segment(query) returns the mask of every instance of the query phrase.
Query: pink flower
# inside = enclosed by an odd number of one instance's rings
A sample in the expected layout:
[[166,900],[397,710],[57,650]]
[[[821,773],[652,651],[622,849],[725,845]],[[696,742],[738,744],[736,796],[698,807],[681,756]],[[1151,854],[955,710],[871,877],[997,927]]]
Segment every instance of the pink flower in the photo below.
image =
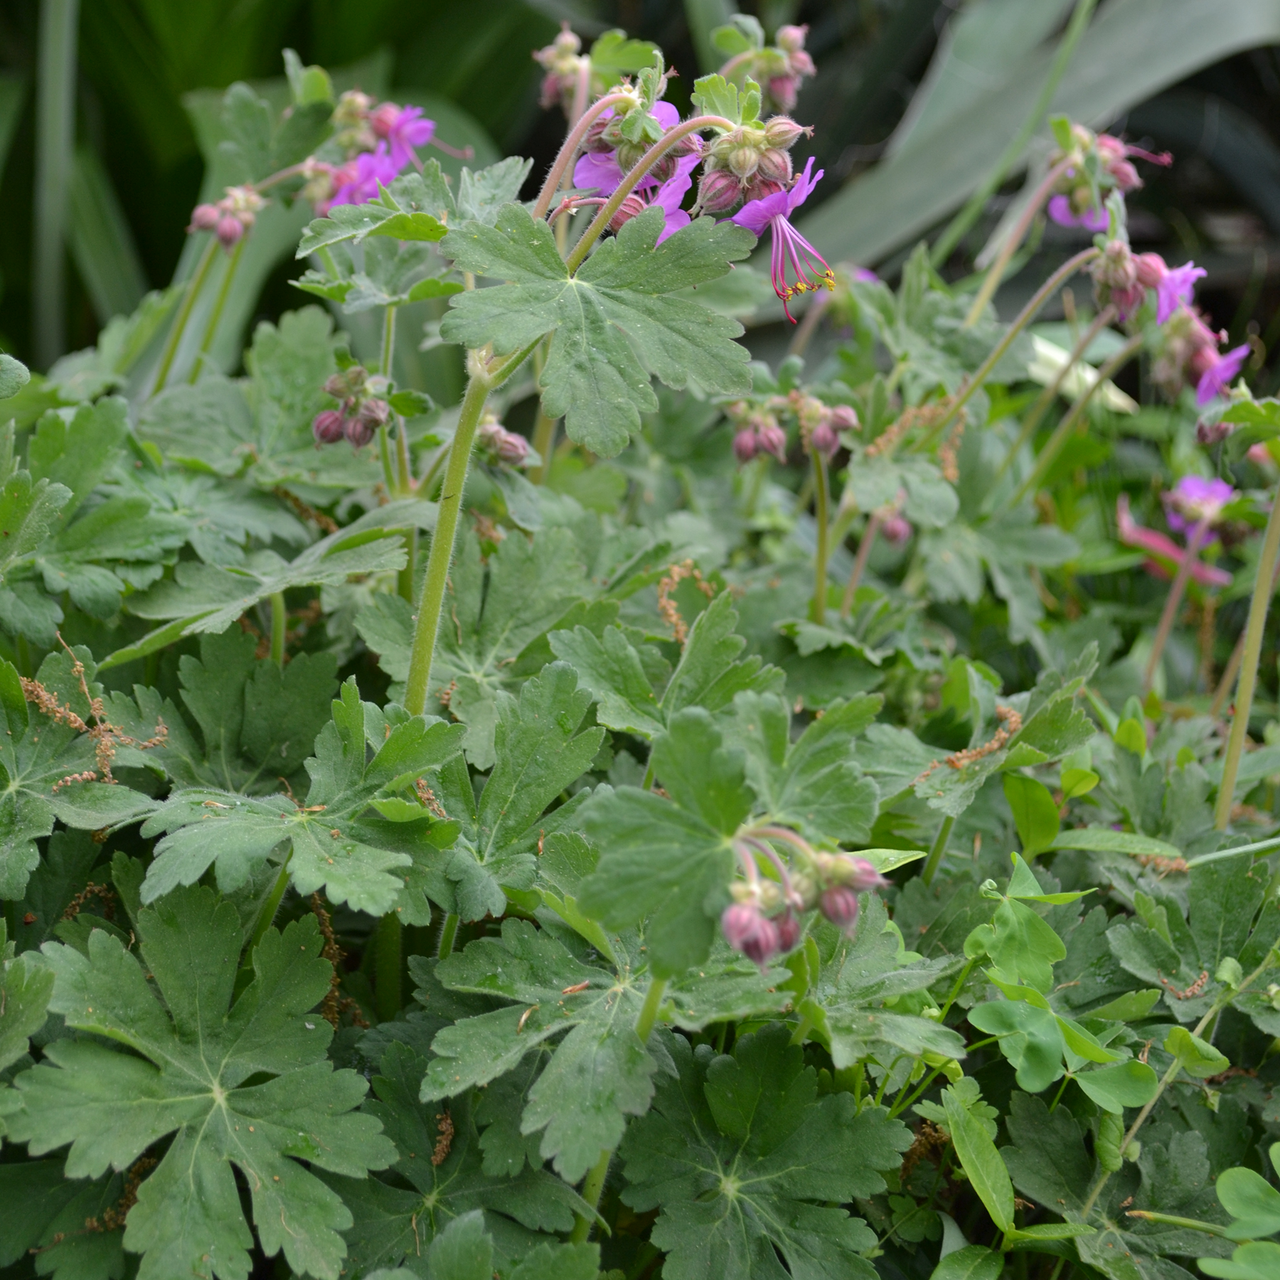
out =
[[355,157],[353,174],[349,170],[342,175],[346,180],[337,188],[326,209],[336,205],[365,203],[378,197],[379,185],[388,186],[398,176],[400,169],[389,156],[386,142],[379,142],[374,152],[365,152]]
[[835,284],[833,271],[814,247],[790,225],[789,217],[811,194],[825,171],[811,177],[813,160],[811,156],[791,188],[747,203],[730,220],[751,231],[759,238],[767,227],[772,232],[771,255],[771,280],[776,294],[783,302],[788,319],[795,323],[787,305],[792,297],[824,287],[834,291]]
[[370,115],[369,122],[375,135],[388,143],[391,161],[398,172],[411,162],[420,167],[415,148],[431,143],[435,128],[435,122],[424,117],[422,108],[415,106],[401,107],[390,101],[379,105]]
[[1191,303],[1195,281],[1207,274],[1205,270],[1196,266],[1192,261],[1181,266],[1167,269],[1162,279],[1157,285],[1157,324],[1164,324],[1180,306]]
[[[1166,535],[1137,524],[1131,517],[1127,493],[1118,496],[1116,515],[1120,542],[1147,552],[1150,557],[1143,566],[1157,577],[1171,578],[1182,563],[1187,553]],[[1193,559],[1191,575],[1204,586],[1228,586],[1232,580],[1231,575],[1217,568]]]
[[1251,352],[1251,348],[1247,343],[1224,353],[1214,352],[1199,380],[1197,387],[1197,405],[1204,406],[1218,396],[1225,394],[1231,381],[1237,376],[1246,358]]
[[1171,529],[1183,534],[1203,520],[1215,524],[1221,511],[1235,496],[1235,490],[1226,482],[1217,478],[1209,479],[1194,475],[1181,477],[1172,491],[1165,495],[1166,519]]
[[1089,208],[1078,214],[1073,210],[1070,200],[1066,195],[1060,194],[1051,197],[1048,203],[1048,214],[1051,220],[1065,227],[1082,227],[1095,233],[1107,230],[1109,223],[1109,214],[1104,210]]

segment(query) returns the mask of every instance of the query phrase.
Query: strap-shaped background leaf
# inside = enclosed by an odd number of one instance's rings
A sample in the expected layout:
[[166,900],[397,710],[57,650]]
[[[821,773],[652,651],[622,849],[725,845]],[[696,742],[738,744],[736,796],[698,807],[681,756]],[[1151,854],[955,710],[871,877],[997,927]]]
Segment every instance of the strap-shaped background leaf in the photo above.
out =
[[[101,930],[90,934],[87,955],[66,944],[47,943],[44,952],[56,976],[51,1008],[89,1036],[65,1038],[48,1047],[42,1064],[21,1077],[22,1110],[9,1119],[11,1134],[37,1156],[70,1143],[65,1173],[75,1179],[125,1170],[153,1145],[173,1133],[169,1148],[142,1184],[127,1223],[126,1247],[143,1255],[139,1280],[162,1280],[193,1273],[245,1280],[253,1238],[241,1210],[232,1163],[246,1178],[258,1240],[269,1257],[282,1250],[294,1270],[335,1280],[346,1249],[338,1232],[352,1221],[340,1198],[298,1161],[354,1178],[391,1163],[396,1151],[373,1117],[354,1113],[368,1086],[354,1070],[335,1071],[325,1057],[333,1029],[310,1009],[328,992],[332,967],[320,957],[322,938],[312,918],[266,933],[252,956],[254,981],[232,1002],[242,931],[238,912],[206,888],[190,887],[137,916],[141,958]],[[129,1054],[107,1046],[99,1037],[125,1045]]]
[[569,437],[602,456],[615,456],[640,427],[640,414],[658,409],[650,374],[676,389],[692,385],[720,393],[744,392],[750,387],[746,350],[733,341],[742,332],[740,324],[673,293],[720,277],[751,251],[753,237],[735,225],[700,218],[655,248],[663,223],[661,211],[651,210],[627,222],[614,240],[605,241],[572,277],[556,249],[553,230],[516,204],[503,207],[493,228],[472,222],[451,231],[440,247],[459,269],[508,283],[455,296],[440,329],[443,337],[473,348],[491,344],[496,354],[510,354],[551,333],[550,349],[540,379],[544,409],[550,418],[564,417]]

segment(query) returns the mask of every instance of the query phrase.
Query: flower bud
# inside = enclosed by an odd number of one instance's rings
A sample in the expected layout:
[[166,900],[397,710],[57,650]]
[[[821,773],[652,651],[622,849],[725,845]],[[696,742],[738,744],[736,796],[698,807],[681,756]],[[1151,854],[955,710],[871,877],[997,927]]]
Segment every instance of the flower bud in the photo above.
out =
[[496,452],[500,461],[515,466],[522,465],[529,456],[529,444],[523,436],[515,433],[504,431],[498,443]]
[[909,521],[898,512],[885,518],[882,522],[880,528],[880,536],[892,545],[899,546],[905,543],[912,536],[913,528]]
[[764,128],[766,142],[770,148],[789,150],[800,137],[812,134],[812,129],[801,126],[793,119],[786,115],[775,115],[766,122]]
[[828,461],[833,457],[840,447],[838,435],[828,419],[824,419],[813,428],[810,434],[810,446],[813,451],[821,455]]
[[368,122],[376,137],[385,139],[390,135],[400,116],[401,108],[394,102],[384,102],[371,112],[368,118]]
[[768,91],[770,96],[784,112],[789,112],[796,106],[800,77],[796,75],[785,75],[769,78],[768,83]]
[[368,95],[358,90],[347,90],[339,98],[332,116],[332,122],[336,128],[349,127],[362,123],[373,106],[373,99]]
[[734,903],[725,909],[721,918],[722,931],[729,944],[762,967],[779,951],[780,941],[778,927],[760,912],[758,908],[746,903]]
[[1106,164],[1106,171],[1112,178],[1117,188],[1123,192],[1133,191],[1143,186],[1143,182],[1132,162],[1125,158]]
[[339,410],[323,410],[313,419],[312,428],[317,447],[321,445],[334,443],[342,437],[345,419],[343,413]]
[[773,922],[777,930],[780,952],[784,954],[793,950],[800,940],[802,929],[800,921],[792,910],[788,909]]
[[1160,254],[1150,252],[1137,255],[1135,261],[1136,276],[1138,283],[1148,288],[1156,288],[1161,284],[1168,273],[1168,268]]
[[1127,244],[1122,239],[1114,239],[1107,242],[1100,258],[1096,260],[1091,270],[1097,282],[1115,289],[1126,289],[1132,287],[1137,281],[1137,264]]
[[605,132],[614,121],[611,109],[595,119],[588,129],[582,141],[582,149],[587,153],[602,154],[614,151],[617,139],[604,137]]
[[644,211],[647,206],[644,198],[632,191],[623,201],[618,210],[611,219],[608,225],[610,230],[617,233],[625,223]]
[[356,417],[369,427],[371,433],[380,427],[386,424],[390,416],[390,406],[386,401],[375,397],[364,399],[360,406]]
[[758,154],[757,178],[768,182],[789,183],[793,175],[791,157],[787,151],[775,147],[771,147]]
[[203,203],[198,205],[193,209],[188,232],[213,230],[217,225],[221,216],[221,212],[215,204]]
[[743,200],[750,201],[762,199],[786,189],[783,183],[764,179],[758,174],[755,178],[746,184],[742,191]]
[[752,146],[743,145],[736,147],[725,155],[725,163],[730,172],[743,180],[751,178],[756,172],[759,166],[760,152]]
[[1110,293],[1110,303],[1115,306],[1119,320],[1124,321],[1130,318],[1141,308],[1146,297],[1146,290],[1140,283],[1129,287],[1113,288]]
[[1204,446],[1211,447],[1220,443],[1231,435],[1235,429],[1235,425],[1229,422],[1222,421],[1212,422],[1202,420],[1197,423],[1196,435],[1198,443]]
[[822,914],[848,936],[852,936],[856,929],[859,910],[859,905],[856,891],[847,885],[836,885],[824,891],[820,897],[819,904]]
[[843,883],[860,892],[888,886],[891,882],[879,872],[867,859],[848,855],[841,855],[842,860],[850,869],[844,876]]
[[739,462],[745,464],[753,460],[758,453],[758,443],[755,431],[750,428],[744,428],[736,433],[733,442],[733,450]]
[[344,423],[344,434],[353,447],[358,449],[368,444],[372,439],[375,433],[375,427],[359,415],[347,418]]
[[701,154],[703,147],[703,141],[699,134],[692,133],[685,135],[672,145],[652,167],[649,172],[657,183],[664,184],[676,175],[678,161],[690,155]]
[[769,422],[760,427],[758,433],[758,444],[761,451],[771,453],[781,462],[785,462],[786,458],[787,441],[786,434],[776,422]]
[[229,250],[240,240],[246,228],[239,218],[231,214],[225,214],[219,218],[216,227],[216,235],[225,250]]
[[808,25],[784,24],[777,29],[775,40],[777,47],[788,53],[795,53],[803,50],[808,30]]
[[836,405],[831,410],[831,422],[836,431],[859,430],[860,424],[857,413],[850,405]]
[[727,213],[738,205],[743,196],[741,183],[725,169],[715,169],[705,173],[700,181],[698,195],[698,205],[703,212],[712,215]]

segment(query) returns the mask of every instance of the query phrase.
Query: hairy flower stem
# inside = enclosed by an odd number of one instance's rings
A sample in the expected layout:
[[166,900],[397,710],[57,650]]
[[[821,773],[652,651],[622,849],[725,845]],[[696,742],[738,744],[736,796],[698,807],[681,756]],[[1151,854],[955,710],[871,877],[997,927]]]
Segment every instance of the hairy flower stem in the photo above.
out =
[[220,320],[230,293],[232,284],[247,241],[248,236],[242,236],[231,255],[207,322],[199,350],[188,377],[188,383],[195,385],[204,369],[207,358],[212,348]]
[[1233,711],[1231,728],[1215,810],[1215,828],[1225,831],[1230,819],[1239,764],[1249,723],[1265,626],[1280,549],[1280,492],[1273,499],[1258,565],[1246,627],[1239,682]]
[[1003,280],[1011,259],[1023,241],[1035,217],[1040,211],[1059,179],[1071,168],[1072,161],[1067,157],[1051,168],[1032,195],[1018,221],[1006,238],[982,283],[964,320],[964,328],[970,328],[976,323]]
[[954,422],[967,402],[983,383],[1012,344],[1017,335],[1033,320],[1050,296],[1079,269],[1100,255],[1100,249],[1092,247],[1075,255],[1050,276],[1024,307],[992,351],[959,392],[947,415],[934,430],[933,434],[936,439]]
[[649,148],[634,167],[626,175],[606,204],[602,206],[573,249],[566,264],[571,275],[580,267],[592,246],[607,227],[626,199],[642,179],[663,155],[686,136],[707,128],[720,128],[728,131],[734,128],[732,122],[715,115],[697,116],[673,128]]
[[398,1014],[402,1005],[402,923],[394,910],[381,917],[375,929],[374,944],[374,1005],[379,1021],[390,1021]]
[[[570,1237],[572,1243],[582,1243],[588,1239],[594,1220],[594,1213],[600,1202],[614,1150],[610,1148],[603,1150],[597,1163],[587,1174],[581,1191],[582,1199],[592,1208],[593,1215],[578,1215]],[[667,983],[667,979],[652,977],[635,1026],[637,1036],[642,1044],[646,1044],[656,1022],[659,1009]]]
[[927,886],[931,884],[945,852],[946,846],[955,822],[954,816],[945,817],[932,846],[922,872],[922,881]]
[[441,924],[441,929],[437,944],[437,958],[443,958],[452,952],[459,924],[459,917],[457,913],[451,912],[446,914]]
[[1097,390],[1134,355],[1140,350],[1143,340],[1142,334],[1137,334],[1099,368],[1097,378],[1079,395],[1037,456],[1032,468],[1007,503],[1007,507],[1015,507],[1027,496],[1036,490],[1058,455]]
[[545,218],[563,178],[576,157],[584,137],[595,120],[606,110],[617,103],[635,101],[632,93],[616,92],[604,96],[584,111],[567,136],[549,171],[532,210],[533,218]]
[[815,501],[815,517],[817,529],[817,539],[814,568],[815,576],[815,590],[810,610],[811,620],[819,625],[825,624],[828,590],[828,569],[830,526],[829,513],[830,498],[827,466],[819,451],[814,449],[811,454],[814,477]]
[[393,305],[389,305],[384,310],[384,319],[380,366],[380,371],[385,378],[391,379],[394,350],[396,314],[397,308]]
[[936,268],[945,261],[983,211],[988,200],[1000,186],[1011,167],[1017,162],[1034,133],[1039,129],[1073,53],[1092,15],[1098,0],[1078,0],[1071,20],[1060,42],[1048,74],[1042,85],[1040,94],[1018,133],[1011,141],[988,177],[947,227],[932,248],[931,261]]
[[1184,595],[1198,553],[1209,529],[1208,520],[1201,520],[1196,524],[1187,540],[1186,552],[1171,583],[1159,621],[1151,652],[1146,663],[1143,679],[1144,696],[1151,689],[1157,669]]
[[280,668],[284,665],[286,635],[286,610],[283,592],[275,592],[270,595],[271,615],[271,630],[270,653],[271,658]]
[[[545,484],[550,473],[551,455],[555,443],[557,420],[548,416],[539,400],[539,405],[532,437],[532,446],[540,459],[538,466],[529,473],[529,480],[535,484]],[[535,385],[540,382],[547,348],[545,344],[539,346],[534,354]],[[558,240],[558,246],[563,254],[563,244]],[[567,226],[567,221],[560,225]]]
[[1043,390],[1025,420],[1016,439],[1011,446],[992,481],[992,489],[1004,477],[1022,448],[1033,436],[1035,431],[1072,370],[1082,361],[1089,347],[1097,336],[1116,316],[1115,308],[1109,305],[1102,310],[1071,352],[1068,359],[1052,380]]
[[[397,475],[397,495],[408,499],[414,495],[416,487],[413,477],[412,465],[405,422],[401,415],[396,415]],[[416,525],[404,529],[406,564],[397,574],[397,593],[412,605],[416,575],[418,533]]]
[[840,616],[847,621],[851,616],[854,598],[866,568],[870,553],[883,520],[880,510],[871,513],[861,539],[859,543],[852,571],[844,589],[840,609]]
[[[1193,1029],[1192,1034],[1198,1038],[1209,1024],[1234,997],[1248,990],[1254,980],[1274,963],[1275,947],[1269,949],[1261,964],[1241,982],[1238,987],[1224,989]],[[1142,1108],[1120,1145],[1121,1153],[1125,1151],[1149,1116],[1165,1090],[1179,1074],[1182,1064],[1176,1057],[1160,1080],[1155,1094]],[[1091,1211],[1110,1176],[1110,1172],[1104,1170],[1100,1175],[1081,1211],[1081,1220],[1086,1222]]]
[[211,269],[218,246],[217,238],[211,235],[193,273],[188,282],[181,306],[171,328],[163,351],[151,395],[157,394],[164,388],[182,337],[190,318],[196,300]]

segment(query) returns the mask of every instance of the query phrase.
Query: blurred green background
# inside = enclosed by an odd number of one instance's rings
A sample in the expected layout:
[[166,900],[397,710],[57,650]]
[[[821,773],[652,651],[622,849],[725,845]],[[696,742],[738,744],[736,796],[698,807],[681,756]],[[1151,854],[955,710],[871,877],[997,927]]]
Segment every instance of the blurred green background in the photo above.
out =
[[[530,57],[567,19],[586,39],[615,26],[660,44],[679,73],[668,96],[682,104],[696,75],[716,66],[707,33],[735,11],[727,0],[95,0],[2,0],[0,24],[0,346],[43,370],[60,354],[91,345],[102,323],[181,274],[186,221],[202,190],[215,192],[217,91],[243,78],[270,96],[282,92],[282,47],[335,70],[337,82],[429,107],[445,140],[474,146],[483,161],[507,152],[533,155],[535,180],[559,146],[564,120],[538,106],[539,69]],[[986,209],[944,265],[953,278],[967,275],[999,220],[1016,202],[1021,169],[1045,156],[1047,130],[1033,110],[1074,11],[1089,19],[1052,96],[1051,108],[1176,155],[1172,171],[1142,167],[1149,185],[1130,199],[1134,245],[1209,268],[1200,296],[1217,324],[1254,343],[1253,375],[1261,391],[1275,389],[1280,319],[1280,0],[1101,0],[907,0],[758,0],[741,5],[772,32],[780,22],[806,22],[819,76],[805,86],[795,115],[817,127],[810,146],[828,173],[805,227],[828,258],[874,265],[889,278],[912,242],[935,232],[994,169],[1023,125],[1036,125]],[[301,305],[286,225],[263,243],[221,361],[234,364],[244,324]],[[1072,245],[1072,234],[1049,228],[1035,253],[1001,293],[1001,310],[1015,305]],[[777,314],[764,308],[757,338],[766,348]]]

